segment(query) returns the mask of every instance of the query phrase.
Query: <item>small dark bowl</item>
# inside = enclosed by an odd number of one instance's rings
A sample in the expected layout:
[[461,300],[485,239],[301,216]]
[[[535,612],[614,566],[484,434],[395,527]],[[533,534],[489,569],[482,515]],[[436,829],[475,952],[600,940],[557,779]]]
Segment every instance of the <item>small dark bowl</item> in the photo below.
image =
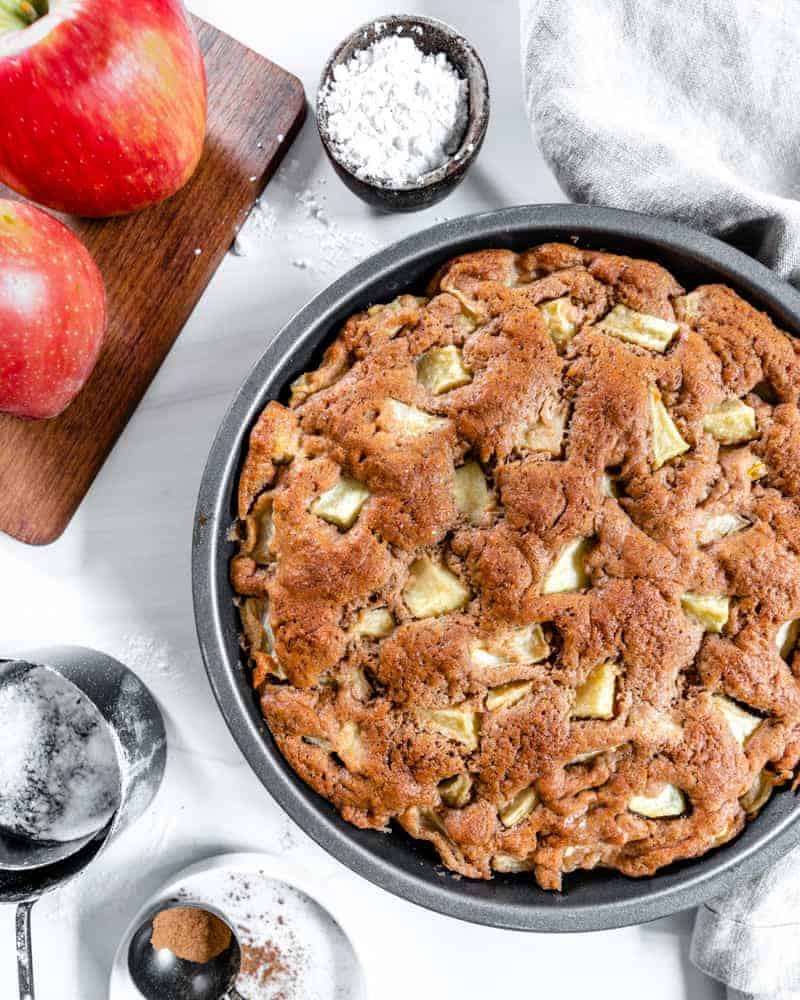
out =
[[[421,16],[389,15],[370,22],[358,28],[339,45],[324,67],[317,96],[316,114],[319,133],[324,148],[335,170],[347,187],[369,205],[385,211],[414,211],[427,208],[442,200],[457,187],[480,151],[488,126],[490,103],[488,79],[485,68],[474,47],[453,28],[441,21]],[[327,125],[327,114],[321,104],[321,96],[336,66],[349,60],[356,51],[370,47],[374,41],[395,33],[411,37],[425,54],[444,53],[457,71],[468,83],[468,112],[466,129],[459,148],[444,164],[425,174],[415,184],[400,188],[392,188],[378,181],[371,182],[356,175],[340,161],[330,138]]]

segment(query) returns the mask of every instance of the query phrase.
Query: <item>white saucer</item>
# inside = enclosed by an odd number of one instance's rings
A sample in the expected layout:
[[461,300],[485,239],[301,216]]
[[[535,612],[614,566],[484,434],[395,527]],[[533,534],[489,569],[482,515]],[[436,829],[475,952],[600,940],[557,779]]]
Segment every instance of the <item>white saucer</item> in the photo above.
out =
[[366,1000],[367,992],[363,969],[350,936],[328,901],[319,899],[326,887],[314,883],[307,871],[278,857],[253,853],[240,853],[217,856],[184,869],[145,902],[120,943],[113,963],[109,987],[109,1000],[143,1000],[128,972],[127,955],[132,936],[144,918],[159,903],[181,898],[210,906],[225,916],[241,942],[269,941],[281,955],[288,971],[274,976],[267,985],[257,985],[241,977],[236,987],[247,1000]]

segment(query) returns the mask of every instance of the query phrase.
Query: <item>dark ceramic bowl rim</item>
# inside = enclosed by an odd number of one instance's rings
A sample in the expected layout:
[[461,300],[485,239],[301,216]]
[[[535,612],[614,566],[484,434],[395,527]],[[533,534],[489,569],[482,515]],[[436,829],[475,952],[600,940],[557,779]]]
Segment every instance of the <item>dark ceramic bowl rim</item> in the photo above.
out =
[[486,883],[451,877],[400,830],[387,835],[357,829],[342,821],[332,806],[300,781],[280,754],[262,720],[240,662],[228,568],[231,547],[226,536],[234,516],[235,488],[246,438],[260,410],[298,374],[348,315],[372,302],[388,299],[433,273],[441,262],[456,254],[481,247],[524,247],[557,238],[624,252],[634,247],[656,259],[682,260],[700,278],[727,281],[794,335],[800,335],[800,294],[753,259],[715,239],[674,223],[613,209],[566,205],[520,206],[449,221],[394,244],[353,269],[313,299],[277,334],[234,398],[212,446],[200,488],[193,536],[193,591],[198,637],[210,682],[226,722],[254,772],[285,811],[323,848],[357,873],[397,895],[438,912],[481,924],[530,931],[584,931],[620,927],[669,915],[722,894],[763,869],[800,841],[800,812],[790,791],[777,793],[737,839],[700,858],[680,863],[647,879],[630,879],[613,872],[593,872],[569,877],[563,894],[544,893],[523,877],[504,876]]
[[[338,44],[326,62],[321,74],[315,101],[315,115],[320,138],[327,153],[336,164],[355,181],[382,194],[421,192],[447,181],[463,168],[467,169],[479,153],[488,125],[489,80],[485,67],[474,45],[456,29],[442,20],[420,15],[390,15],[372,19],[360,25]],[[327,114],[321,104],[322,94],[343,52],[360,37],[380,24],[386,24],[387,30],[380,35],[390,35],[389,29],[401,24],[408,28],[416,25],[432,27],[448,35],[461,49],[480,77],[485,114],[476,113],[470,93],[467,125],[458,150],[442,164],[425,174],[415,183],[399,187],[395,187],[358,175],[339,157],[327,130]]]

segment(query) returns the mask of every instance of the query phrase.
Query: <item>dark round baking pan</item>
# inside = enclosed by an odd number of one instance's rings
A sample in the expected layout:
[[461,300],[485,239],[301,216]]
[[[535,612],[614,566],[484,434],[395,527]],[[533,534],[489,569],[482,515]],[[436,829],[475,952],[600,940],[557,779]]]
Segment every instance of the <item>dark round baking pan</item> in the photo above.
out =
[[355,311],[408,290],[420,290],[442,262],[457,254],[489,246],[521,250],[542,242],[556,240],[658,260],[690,288],[702,282],[725,281],[791,333],[800,336],[800,294],[752,259],[715,239],[670,222],[610,209],[564,205],[521,206],[447,222],[397,243],[364,262],[317,296],[278,333],[235,397],[212,447],[201,485],[193,537],[193,588],[198,635],[211,685],[230,730],[255,773],[290,816],[327,851],[356,872],[397,895],[444,914],[487,925],[533,931],[588,931],[639,923],[682,910],[723,893],[758,872],[800,840],[799,814],[792,791],[778,792],[736,840],[701,858],[675,864],[646,879],[631,879],[611,871],[576,872],[566,878],[562,894],[543,892],[527,876],[498,876],[488,883],[456,877],[443,869],[428,846],[395,829],[389,834],[359,830],[343,821],[334,808],[298,779],[280,754],[261,717],[240,652],[228,566],[233,550],[227,534],[235,516],[236,483],[249,431],[267,400],[281,397],[290,380],[313,364],[344,320]]

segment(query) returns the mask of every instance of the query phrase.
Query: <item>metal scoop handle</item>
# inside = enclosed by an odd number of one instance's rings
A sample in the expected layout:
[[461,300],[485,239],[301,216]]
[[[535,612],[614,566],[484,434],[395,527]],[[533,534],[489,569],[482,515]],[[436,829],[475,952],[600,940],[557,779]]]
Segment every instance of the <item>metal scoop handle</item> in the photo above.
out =
[[31,926],[31,911],[35,901],[27,901],[19,904],[16,913],[16,942],[18,973],[19,991],[20,1000],[34,1000],[33,956],[32,951]]

